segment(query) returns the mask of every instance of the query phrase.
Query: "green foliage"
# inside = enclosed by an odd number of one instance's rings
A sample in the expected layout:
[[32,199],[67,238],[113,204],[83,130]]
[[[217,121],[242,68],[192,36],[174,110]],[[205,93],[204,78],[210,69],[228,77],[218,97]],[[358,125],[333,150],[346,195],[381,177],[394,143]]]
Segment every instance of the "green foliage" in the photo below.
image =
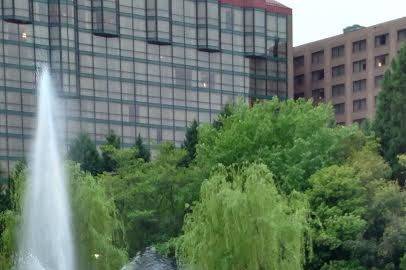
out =
[[185,156],[182,160],[180,164],[182,166],[189,166],[191,162],[195,159],[196,153],[196,146],[198,142],[198,124],[196,120],[194,120],[191,125],[191,126],[187,128],[184,142],[182,146],[186,151],[186,155]]
[[143,159],[145,162],[149,162],[151,158],[151,154],[149,148],[144,144],[142,139],[140,135],[138,135],[135,145],[135,147],[138,151],[136,153],[136,157],[139,158]]
[[10,181],[11,185],[9,189],[10,207],[9,209],[1,213],[0,214],[0,269],[11,269],[13,262],[14,255],[17,249],[16,241],[18,233],[18,230],[21,219],[22,203],[23,203],[21,194],[22,195],[24,190],[26,173],[25,175],[25,162],[18,162],[15,167],[10,176]]
[[121,141],[120,137],[115,134],[113,130],[112,129],[106,137],[106,144],[113,146],[115,149],[119,149],[121,146]]
[[406,155],[404,154],[400,155],[398,155],[398,161],[401,166],[405,168],[406,168]]
[[114,156],[118,163],[117,170],[113,173],[106,173],[100,176],[100,181],[106,186],[109,196],[113,198],[125,227],[125,235],[129,245],[129,253],[132,257],[138,252],[151,245],[165,243],[180,234],[186,209],[185,205],[190,204],[197,199],[201,181],[199,171],[194,168],[178,167],[179,162],[184,158],[186,152],[182,149],[176,149],[172,144],[163,144],[157,157],[153,161],[149,162],[134,157],[138,156],[136,148],[126,149],[116,151]]
[[359,269],[369,269],[373,267],[380,269],[399,269],[400,258],[405,250],[405,227],[400,224],[406,224],[404,206],[406,202],[405,194],[396,183],[386,181],[391,173],[390,168],[378,153],[379,144],[370,140],[361,150],[353,153],[343,165],[325,168],[314,174],[311,178],[312,187],[307,191],[313,212],[314,248],[315,256],[307,268],[312,269]]
[[102,171],[102,161],[99,154],[96,146],[94,142],[90,138],[87,134],[81,132],[78,137],[74,139],[69,148],[68,155],[68,159],[76,162],[80,164],[82,170],[90,172],[92,175],[96,175]]
[[[70,165],[69,168],[72,199],[71,200],[72,207],[74,214],[74,225],[78,246],[78,251],[80,269],[86,270],[88,269],[109,270],[118,269],[124,265],[127,260],[127,255],[125,249],[125,241],[123,238],[123,224],[118,218],[116,209],[113,200],[107,197],[103,186],[98,183],[97,180],[88,173],[81,171],[78,165]],[[93,254],[99,254],[100,256],[97,260]]]
[[406,252],[401,259],[400,266],[400,270],[406,270]]
[[[311,208],[315,216],[313,227],[315,236],[314,240],[316,256],[312,267],[314,269],[318,269],[323,266],[323,262],[328,262],[332,260],[346,260],[345,254],[349,252],[348,248],[354,240],[359,239],[366,229],[366,221],[361,217],[365,212],[366,199],[365,190],[355,170],[347,165],[341,166],[334,165],[323,169],[313,175],[310,180],[311,188],[306,192],[308,196]],[[328,269],[336,269],[334,268],[325,268]]]
[[119,149],[121,145],[121,139],[112,131],[111,130],[109,134],[106,138],[106,142],[100,147],[102,157],[103,167],[103,171],[105,171],[110,172],[115,170],[117,165],[113,157],[112,157],[114,150],[115,149]]
[[183,234],[179,240],[179,252],[181,261],[195,267],[193,269],[211,270],[220,269],[224,270],[285,269],[302,269],[306,245],[307,217],[308,213],[306,200],[301,195],[294,193],[289,197],[285,197],[278,192],[273,181],[273,176],[265,165],[253,164],[239,169],[222,167],[206,181],[202,185],[200,200],[193,208],[192,213],[187,216]]
[[367,269],[363,267],[356,261],[349,261],[344,260],[340,261],[331,261],[327,264],[322,267],[321,270],[365,270]]
[[199,142],[197,146],[197,162],[199,167],[206,167],[208,171],[218,163],[229,165],[235,163],[260,161],[267,165],[274,174],[276,184],[282,190],[288,192],[295,190],[304,190],[309,186],[308,179],[314,172],[329,165],[342,162],[353,152],[361,148],[366,143],[366,138],[357,127],[333,127],[333,113],[330,105],[313,106],[312,102],[301,100],[297,101],[289,100],[283,102],[275,99],[269,102],[259,103],[252,108],[242,104],[233,108],[233,114],[222,121],[222,126],[220,131],[208,124],[199,129]]
[[212,126],[216,129],[218,130],[222,128],[223,126],[223,121],[227,118],[233,114],[233,105],[229,104],[226,104],[222,111],[220,113],[215,121],[213,122]]
[[389,70],[386,71],[381,91],[378,97],[378,103],[376,113],[376,117],[374,125],[374,129],[377,135],[381,140],[381,150],[385,159],[389,162],[393,170],[395,176],[403,185],[406,178],[406,169],[399,165],[396,155],[406,153],[406,106],[404,105],[406,102],[406,46],[403,46],[400,50],[397,57],[393,61]]
[[0,269],[11,269],[13,264],[13,258],[14,254],[17,249],[15,240],[16,240],[17,233],[15,229],[19,225],[20,216],[15,212],[11,210],[8,210],[0,213],[0,231],[2,232],[0,236]]
[[[88,173],[81,171],[79,165],[69,165],[68,170],[70,174],[71,203],[73,211],[75,233],[76,233],[79,261],[79,270],[87,270],[91,269],[106,270],[115,270],[120,268],[127,261],[127,257],[122,229],[123,225],[117,218],[115,205],[111,199],[107,198],[104,188]],[[0,216],[0,227],[3,232],[0,238],[0,269],[11,269],[14,254],[16,253],[16,240],[21,220],[22,204],[22,195],[24,192],[26,177],[24,166],[18,166],[12,177],[13,181],[12,200],[13,209],[2,213]],[[99,260],[95,259],[94,254],[100,254]]]

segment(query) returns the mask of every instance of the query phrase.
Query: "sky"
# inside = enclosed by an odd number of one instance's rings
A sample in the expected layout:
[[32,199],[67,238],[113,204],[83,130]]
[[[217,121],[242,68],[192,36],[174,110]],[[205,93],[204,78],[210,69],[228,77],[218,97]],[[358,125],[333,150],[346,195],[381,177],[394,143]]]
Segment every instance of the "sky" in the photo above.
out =
[[341,34],[343,29],[347,26],[358,24],[364,26],[370,26],[397,18],[406,17],[406,0],[279,0],[277,1],[293,9],[293,42],[295,46],[336,35]]

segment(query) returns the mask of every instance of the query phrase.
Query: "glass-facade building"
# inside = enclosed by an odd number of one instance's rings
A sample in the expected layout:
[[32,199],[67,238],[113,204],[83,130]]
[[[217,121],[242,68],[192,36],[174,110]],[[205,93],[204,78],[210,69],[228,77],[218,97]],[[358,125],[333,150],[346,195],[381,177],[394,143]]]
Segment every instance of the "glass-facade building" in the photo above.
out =
[[56,83],[55,91],[59,91],[66,114],[64,136],[69,140],[81,132],[86,132],[98,143],[102,142],[110,130],[121,137],[123,145],[133,145],[139,133],[152,146],[162,141],[173,141],[179,146],[184,139],[185,126],[195,119],[201,122],[211,122],[226,104],[234,102],[241,98],[248,102],[277,96],[283,99],[290,96],[291,10],[271,0],[54,0],[0,0],[0,162],[1,170],[7,173],[16,161],[22,158],[30,148],[35,126],[36,104],[36,69],[42,63],[48,63]]

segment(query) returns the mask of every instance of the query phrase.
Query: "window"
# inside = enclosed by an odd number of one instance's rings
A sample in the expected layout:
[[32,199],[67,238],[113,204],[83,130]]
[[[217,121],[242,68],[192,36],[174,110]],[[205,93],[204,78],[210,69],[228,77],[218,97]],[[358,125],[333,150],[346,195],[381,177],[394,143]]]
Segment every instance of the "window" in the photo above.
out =
[[300,98],[304,98],[305,97],[304,92],[299,92],[301,93],[296,93],[294,94],[294,98],[295,100]]
[[318,89],[316,89],[312,90],[312,96],[314,101],[317,101],[324,100],[325,95],[324,93],[324,89],[322,88]]
[[333,85],[332,88],[332,95],[333,97],[337,97],[344,96],[345,92],[345,85],[343,84],[339,84],[337,85]]
[[324,62],[324,51],[317,51],[319,52],[312,53],[312,64],[320,64]]
[[3,0],[3,19],[9,22],[23,24],[27,24],[31,23],[32,19],[32,12],[30,2],[29,0]]
[[229,30],[233,30],[233,12],[232,8],[225,7],[221,7],[221,28],[224,29]]
[[344,45],[340,45],[342,46],[339,46],[332,48],[332,58],[336,58],[343,57],[344,55],[345,46]]
[[382,75],[377,75],[379,76],[375,76],[375,87],[377,88],[381,87],[382,81],[383,83],[384,76]]
[[340,65],[338,66],[332,67],[332,77],[336,77],[341,76],[345,74],[345,67],[344,65]]
[[363,40],[358,41],[354,42],[353,43],[353,53],[361,52],[366,50],[366,40],[365,39]]
[[324,71],[323,69],[321,70],[313,71],[312,74],[312,81],[315,82],[319,81],[324,80]]
[[361,92],[365,90],[366,90],[366,79],[361,80],[355,81],[353,83],[353,92]]
[[114,37],[118,36],[119,31],[119,27],[117,12],[117,2],[114,0],[92,0],[93,18],[93,32],[95,35],[107,37]]
[[361,72],[366,70],[366,60],[364,59],[359,61],[353,62],[353,72],[356,73]]
[[[266,54],[266,50],[265,45],[266,45],[265,38],[265,11],[256,9],[247,9],[244,11],[245,21],[245,55],[251,57],[263,56]],[[277,56],[279,52],[279,45],[282,41],[276,38],[271,54]]]
[[294,60],[294,67],[296,68],[304,66],[304,57],[303,55],[301,56],[295,57]]
[[218,1],[203,0],[199,0],[197,3],[197,26],[198,46],[199,50],[211,52],[218,51],[220,50],[220,22],[219,17],[220,13]]
[[297,85],[303,85],[304,83],[304,74],[299,75],[295,76],[294,80],[295,84],[295,85],[299,86]]
[[387,65],[389,61],[389,57],[388,54],[383,55],[377,56],[375,58],[375,67],[378,68],[383,67]]
[[335,104],[334,106],[334,110],[336,115],[341,115],[345,113],[345,103],[338,103],[340,104]]
[[147,0],[146,3],[146,14],[147,36],[147,41],[152,44],[165,45],[170,44],[172,40],[172,32],[170,0]]
[[384,34],[382,35],[376,36],[375,39],[375,47],[378,47],[383,46],[388,44],[388,38],[389,34]]
[[357,112],[366,110],[367,108],[367,102],[365,98],[364,99],[360,99],[356,100],[353,101],[353,112]]
[[406,41],[406,29],[402,29],[398,31],[398,41]]
[[192,77],[192,70],[183,68],[174,68],[174,84],[181,86],[191,87]]

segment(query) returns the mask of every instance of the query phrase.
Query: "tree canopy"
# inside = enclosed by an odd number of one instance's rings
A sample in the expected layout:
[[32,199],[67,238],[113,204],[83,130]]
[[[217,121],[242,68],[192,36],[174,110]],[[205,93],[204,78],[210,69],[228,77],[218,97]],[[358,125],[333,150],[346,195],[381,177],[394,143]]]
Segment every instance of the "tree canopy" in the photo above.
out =
[[366,141],[366,137],[357,127],[334,127],[333,114],[330,106],[324,104],[314,107],[311,101],[300,100],[296,101],[290,100],[283,102],[275,99],[269,102],[259,103],[251,108],[246,105],[241,104],[234,109],[232,115],[223,119],[222,126],[219,130],[209,125],[203,125],[199,130],[199,142],[197,146],[197,162],[199,166],[211,168],[218,163],[229,165],[236,163],[260,161],[267,165],[274,174],[275,181],[278,187],[287,192],[294,190],[303,191],[309,186],[308,179],[313,173],[322,168],[329,165],[342,162],[351,152],[360,148]]
[[279,193],[274,183],[272,174],[265,165],[254,164],[249,166],[227,168],[223,166],[206,181],[202,184],[200,199],[193,208],[193,212],[187,215],[183,235],[179,238],[180,244],[179,251],[182,255],[181,260],[197,269],[206,270],[214,269],[247,270],[276,269],[302,269],[305,260],[306,238],[308,210],[305,197],[295,193],[288,197]]
[[81,133],[73,140],[69,147],[67,156],[69,160],[71,160],[80,164],[82,170],[87,171],[94,175],[95,175],[101,172],[103,168],[103,163],[99,153],[95,144],[86,133]]
[[374,125],[374,129],[377,135],[380,139],[382,155],[389,163],[392,167],[395,176],[403,186],[405,184],[406,174],[406,169],[399,164],[397,157],[400,154],[406,153],[406,66],[406,46],[403,46],[400,50],[396,58],[394,58],[390,67],[385,74],[382,86],[382,90],[379,94]]

